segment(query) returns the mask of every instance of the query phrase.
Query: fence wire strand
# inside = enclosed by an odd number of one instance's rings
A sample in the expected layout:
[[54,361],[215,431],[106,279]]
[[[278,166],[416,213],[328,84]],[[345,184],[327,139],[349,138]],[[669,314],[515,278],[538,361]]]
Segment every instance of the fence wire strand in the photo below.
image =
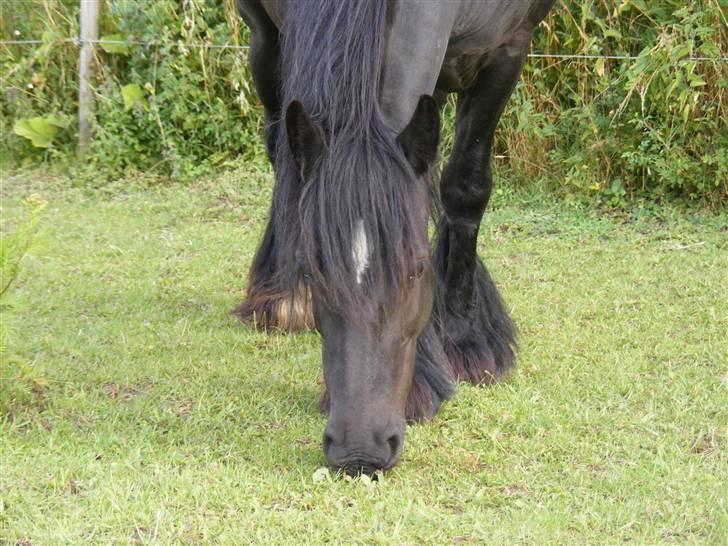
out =
[[[147,47],[161,47],[165,45],[182,49],[202,48],[207,49],[234,50],[247,50],[251,46],[245,45],[196,43],[127,41],[98,39],[92,40],[85,40],[78,37],[57,40],[53,42],[46,42],[39,39],[17,40],[8,40],[0,41],[0,45],[4,46],[19,45],[38,45],[46,43],[72,43],[79,47],[85,43],[116,45],[135,45]],[[592,54],[558,53],[544,53],[536,52],[527,54],[527,58],[542,59],[587,60],[625,60],[634,61],[641,57],[636,55]],[[728,62],[728,56],[711,57],[699,56],[692,56],[679,59],[678,62]]]

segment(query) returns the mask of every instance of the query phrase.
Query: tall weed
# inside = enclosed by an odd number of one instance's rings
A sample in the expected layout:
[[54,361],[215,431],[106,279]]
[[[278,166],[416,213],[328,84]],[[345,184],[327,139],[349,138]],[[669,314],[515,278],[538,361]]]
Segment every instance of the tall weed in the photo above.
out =
[[13,349],[14,329],[14,317],[21,309],[14,297],[14,289],[20,277],[22,263],[33,247],[36,239],[39,218],[46,205],[45,201],[35,194],[25,201],[29,217],[11,232],[0,236],[0,418],[12,416],[13,410],[39,396],[47,385],[46,380],[22,357],[16,354]]

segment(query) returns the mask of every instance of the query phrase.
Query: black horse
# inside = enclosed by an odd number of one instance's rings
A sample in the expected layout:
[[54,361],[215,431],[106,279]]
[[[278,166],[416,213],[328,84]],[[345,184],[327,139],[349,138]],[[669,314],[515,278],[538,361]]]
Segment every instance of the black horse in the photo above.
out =
[[[269,222],[252,266],[247,296],[235,313],[242,319],[267,327],[294,329],[315,326],[322,336],[325,385],[321,408],[330,414],[322,444],[331,467],[351,474],[391,468],[401,455],[406,421],[430,418],[451,394],[455,380],[484,384],[503,374],[514,362],[515,329],[494,284],[475,251],[479,226],[491,192],[490,154],[496,125],[522,69],[532,34],[555,0],[238,0],[238,9],[251,31],[250,64],[255,86],[266,112],[265,141],[277,177]],[[436,190],[434,171],[440,128],[438,115],[448,93],[458,93],[455,143]],[[438,237],[432,252],[428,238],[428,218],[434,218]]]

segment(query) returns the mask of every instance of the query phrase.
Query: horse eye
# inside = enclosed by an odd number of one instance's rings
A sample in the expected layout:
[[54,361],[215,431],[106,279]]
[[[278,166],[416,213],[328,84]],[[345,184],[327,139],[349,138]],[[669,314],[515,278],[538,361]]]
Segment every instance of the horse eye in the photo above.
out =
[[408,275],[408,284],[411,289],[414,285],[415,280],[421,277],[425,270],[425,262],[418,262],[416,266],[415,272]]
[[302,275],[303,278],[306,283],[310,283],[312,279],[312,277],[310,273],[306,272],[305,271]]

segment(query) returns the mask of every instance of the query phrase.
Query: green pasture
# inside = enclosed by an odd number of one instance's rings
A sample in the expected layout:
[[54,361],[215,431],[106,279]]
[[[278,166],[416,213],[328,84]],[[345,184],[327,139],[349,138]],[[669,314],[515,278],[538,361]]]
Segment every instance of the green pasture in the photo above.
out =
[[488,389],[462,385],[433,421],[408,428],[401,464],[378,480],[333,478],[326,469],[320,443],[325,420],[316,410],[321,384],[320,342],[316,334],[264,334],[240,325],[227,313],[240,299],[256,243],[264,225],[270,193],[270,173],[245,168],[187,185],[126,179],[91,191],[40,173],[2,175],[2,233],[10,233],[24,216],[23,200],[36,193],[46,200],[38,243],[24,261],[12,295],[14,316],[3,366],[25,365],[36,382],[3,373],[7,406],[0,422],[0,544],[318,544],[607,543],[726,544],[728,529],[728,215],[646,206],[617,214],[562,203],[542,192],[497,190],[481,231],[480,250],[503,292],[520,330],[519,366],[509,379]]

